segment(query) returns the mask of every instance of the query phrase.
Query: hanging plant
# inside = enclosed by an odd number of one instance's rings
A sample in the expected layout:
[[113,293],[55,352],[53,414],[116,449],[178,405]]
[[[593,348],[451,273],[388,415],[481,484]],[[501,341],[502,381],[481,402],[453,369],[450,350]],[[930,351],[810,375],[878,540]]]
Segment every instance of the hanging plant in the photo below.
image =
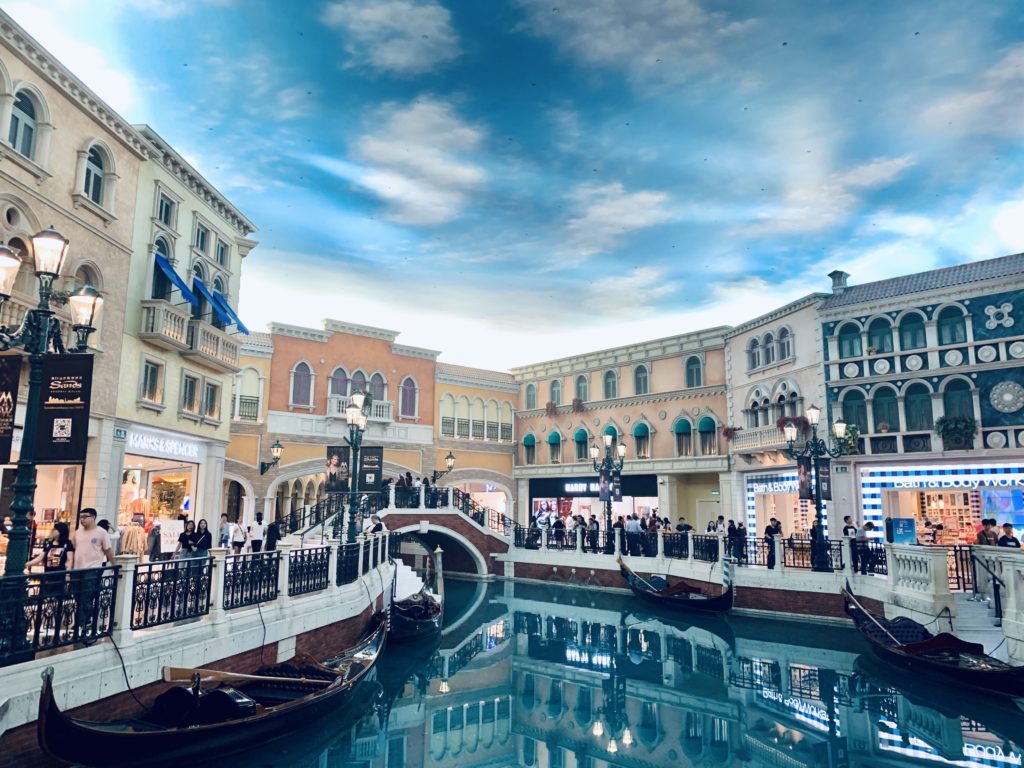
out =
[[546,412],[548,416],[555,416],[557,413],[557,405],[552,401],[548,401],[546,405]]
[[784,431],[786,426],[790,424],[794,425],[797,429],[799,433],[805,433],[810,427],[810,423],[806,416],[801,415],[795,417],[781,416],[776,420],[775,425],[780,431]]
[[965,416],[957,416],[947,417],[943,416],[936,420],[933,426],[934,431],[942,438],[945,450],[972,449],[974,438],[978,430],[978,423],[973,417]]
[[576,397],[572,401],[572,410],[574,413],[578,413],[584,410],[582,398]]
[[847,424],[844,437],[835,441],[842,446],[842,453],[850,455],[855,455],[859,453],[859,443],[860,431],[857,424],[850,423]]
[[732,426],[727,426],[722,430],[722,434],[726,441],[731,441],[739,431],[739,428]]

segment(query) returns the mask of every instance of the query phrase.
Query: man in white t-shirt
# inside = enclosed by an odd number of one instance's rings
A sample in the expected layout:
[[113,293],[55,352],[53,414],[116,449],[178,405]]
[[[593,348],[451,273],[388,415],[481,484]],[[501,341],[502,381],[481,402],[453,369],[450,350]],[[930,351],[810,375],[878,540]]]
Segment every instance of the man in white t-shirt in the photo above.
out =
[[107,532],[97,525],[97,511],[92,508],[83,508],[79,514],[79,526],[74,535],[74,569],[77,570],[101,567],[105,564],[113,564],[114,558],[110,538]]

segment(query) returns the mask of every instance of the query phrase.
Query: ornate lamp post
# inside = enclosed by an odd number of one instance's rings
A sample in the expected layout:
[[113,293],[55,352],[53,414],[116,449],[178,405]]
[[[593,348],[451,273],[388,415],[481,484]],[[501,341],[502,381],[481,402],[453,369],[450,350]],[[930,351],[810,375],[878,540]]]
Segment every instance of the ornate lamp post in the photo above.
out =
[[[53,282],[59,276],[67,256],[69,241],[51,227],[32,237],[32,247],[38,286],[39,304],[28,310],[19,328],[0,326],[0,350],[24,349],[29,359],[29,380],[21,449],[17,466],[17,479],[13,486],[12,520],[5,571],[5,576],[22,575],[29,553],[29,535],[28,518],[33,509],[36,478],[35,452],[43,379],[43,361],[48,355],[66,353],[61,333],[61,324],[50,305],[52,301],[69,304],[76,344],[71,353],[87,352],[89,335],[96,330],[94,324],[104,300],[91,286],[85,286],[70,294],[53,292]],[[6,246],[0,245],[0,305],[8,300],[22,262],[17,253]]]
[[605,734],[606,730],[602,717],[608,721],[607,729],[608,741],[605,749],[611,756],[619,752],[619,741],[625,747],[630,747],[634,742],[626,714],[626,677],[619,668],[620,658],[617,654],[612,660],[611,673],[607,679],[602,680],[602,685],[604,700],[600,711],[592,727],[592,734],[600,740]]
[[797,428],[791,422],[784,427],[785,438],[788,443],[788,454],[794,459],[809,457],[812,461],[814,494],[813,498],[815,511],[814,534],[811,546],[812,569],[816,571],[831,571],[824,527],[820,482],[820,461],[822,457],[838,458],[845,453],[844,439],[847,425],[839,418],[833,425],[834,441],[832,446],[828,445],[827,438],[818,438],[818,426],[822,409],[812,405],[806,412],[806,416],[811,426],[812,434],[800,449],[796,448]]
[[359,453],[372,405],[372,395],[362,392],[355,392],[350,397],[349,404],[346,409],[346,418],[349,430],[349,434],[346,440],[351,448],[350,492],[346,540],[351,543],[356,540],[356,524],[355,520],[358,504],[359,466]]
[[279,463],[283,452],[283,446],[277,439],[270,447],[272,460],[269,462],[260,461],[260,473],[261,475],[265,474],[273,467]]
[[444,471],[434,470],[432,474],[432,482],[435,483],[443,476],[451,472],[456,461],[456,458],[451,451],[445,458],[446,469]]
[[[604,434],[605,455],[599,462],[600,450],[595,442],[590,445],[590,454],[593,464],[594,471],[600,475],[605,474],[610,481],[613,472],[620,472],[624,465],[624,457],[627,450],[625,444],[620,442],[616,447],[617,461],[613,456],[613,435]],[[610,552],[614,550],[614,543],[611,537],[612,523],[612,490],[608,488],[605,504],[605,511],[606,551]]]

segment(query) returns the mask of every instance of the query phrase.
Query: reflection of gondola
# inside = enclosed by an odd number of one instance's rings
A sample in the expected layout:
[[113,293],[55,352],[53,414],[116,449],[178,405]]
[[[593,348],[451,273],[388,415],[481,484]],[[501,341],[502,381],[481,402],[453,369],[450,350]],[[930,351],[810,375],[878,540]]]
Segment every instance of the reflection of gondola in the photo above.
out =
[[873,614],[861,605],[848,586],[842,591],[846,611],[879,657],[894,665],[933,675],[991,693],[1024,697],[1024,667],[1014,667],[985,654],[982,644],[964,641],[949,633],[933,635],[922,625],[906,617],[900,617],[890,620]]
[[965,689],[958,689],[955,696],[951,696],[949,688],[904,669],[895,668],[870,655],[860,655],[855,662],[857,673],[849,691],[854,700],[863,702],[869,706],[871,697],[898,693],[916,706],[936,712],[948,718],[956,719],[965,718],[981,725],[991,732],[1018,745],[1024,744],[1024,716],[1018,707],[1008,706],[997,703],[983,693]]
[[720,650],[728,649],[731,653],[735,651],[736,640],[734,632],[727,619],[719,615],[696,615],[684,617],[675,616],[664,618],[658,618],[638,613],[631,613],[623,615],[622,626],[628,629],[635,627],[651,628],[651,625],[670,636],[677,635],[689,640],[697,639],[705,645],[716,647]]
[[82,721],[68,716],[57,707],[52,690],[52,670],[45,671],[37,727],[40,746],[53,758],[89,766],[184,765],[238,753],[287,735],[321,717],[336,712],[350,700],[354,689],[368,674],[382,651],[387,630],[387,619],[378,619],[367,634],[352,648],[323,665],[307,658],[263,668],[253,675],[192,669],[196,677],[234,683],[203,693],[197,681],[192,688],[174,687],[159,696],[151,709],[138,719],[103,722]]
[[713,596],[706,595],[684,582],[671,586],[662,577],[652,576],[646,579],[633,572],[620,557],[618,562],[622,576],[625,578],[634,594],[647,602],[667,609],[686,612],[715,613],[725,613],[733,607],[734,595],[734,588],[731,581],[721,594]]

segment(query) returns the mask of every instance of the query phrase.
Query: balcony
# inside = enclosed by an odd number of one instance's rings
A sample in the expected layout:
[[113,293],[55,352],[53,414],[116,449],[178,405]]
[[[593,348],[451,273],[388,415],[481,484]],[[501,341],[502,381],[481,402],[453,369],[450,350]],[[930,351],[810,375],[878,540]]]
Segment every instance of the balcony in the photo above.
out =
[[784,433],[773,424],[761,427],[741,429],[735,434],[730,443],[730,452],[735,453],[749,453],[773,451],[782,449],[787,446]]
[[205,321],[193,319],[188,321],[187,332],[187,348],[180,353],[184,356],[194,357],[198,362],[215,371],[227,373],[234,373],[240,370],[239,361],[239,351],[240,345],[227,334],[215,328]]
[[142,317],[138,337],[160,348],[172,351],[181,351],[189,348],[188,333],[190,314],[187,308],[179,308],[162,299],[142,300]]
[[[393,421],[393,402],[384,400],[374,400],[371,405],[371,411],[368,418],[372,422],[378,422],[389,423]],[[345,419],[346,409],[349,405],[350,397],[342,395],[328,395],[327,417],[335,419]]]

